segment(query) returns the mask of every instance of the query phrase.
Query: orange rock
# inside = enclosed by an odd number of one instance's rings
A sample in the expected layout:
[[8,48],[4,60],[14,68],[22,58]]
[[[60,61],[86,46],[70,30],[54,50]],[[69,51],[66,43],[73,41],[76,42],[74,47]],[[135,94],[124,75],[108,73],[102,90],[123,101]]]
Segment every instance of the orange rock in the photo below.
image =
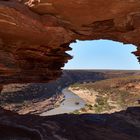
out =
[[[70,49],[69,44],[77,39],[83,40],[106,39],[114,40],[119,41],[125,43],[131,43],[138,46],[138,51],[134,53],[140,59],[139,39],[140,33],[140,1],[136,0],[105,0],[66,0],[24,0],[0,0],[0,54],[1,52],[0,61],[0,72],[2,68],[2,72],[0,74],[0,83],[35,82],[47,82],[53,80],[61,75],[61,69],[64,65],[71,57],[64,52]],[[3,70],[2,65],[7,67],[5,71]],[[6,74],[8,68],[8,75]]]

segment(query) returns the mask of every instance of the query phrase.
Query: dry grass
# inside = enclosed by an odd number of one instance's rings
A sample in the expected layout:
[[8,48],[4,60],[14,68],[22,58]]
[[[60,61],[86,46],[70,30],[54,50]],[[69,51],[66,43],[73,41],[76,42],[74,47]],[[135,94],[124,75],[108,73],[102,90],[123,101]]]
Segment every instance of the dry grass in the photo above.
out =
[[[96,97],[95,103],[87,102],[87,106],[83,109],[79,111],[82,113],[105,113],[107,112],[110,113],[124,109],[131,106],[140,106],[140,76],[128,76],[130,77],[116,78],[105,80],[100,81],[92,83],[76,84],[71,86],[72,91],[78,94],[78,90],[82,91],[86,94],[84,98],[87,97],[89,101],[89,97],[93,98],[92,97],[94,93],[99,93],[95,95]],[[90,97],[89,96],[89,95],[92,95]],[[88,91],[88,92],[84,92],[86,91]]]

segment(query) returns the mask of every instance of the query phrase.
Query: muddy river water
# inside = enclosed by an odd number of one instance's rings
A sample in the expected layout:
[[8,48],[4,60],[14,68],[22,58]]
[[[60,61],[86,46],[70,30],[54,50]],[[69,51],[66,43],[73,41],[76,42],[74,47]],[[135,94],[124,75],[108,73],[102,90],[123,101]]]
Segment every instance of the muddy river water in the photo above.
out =
[[59,107],[53,109],[42,113],[41,116],[47,116],[59,114],[70,113],[76,110],[78,110],[84,107],[86,103],[85,101],[75,94],[67,89],[66,87],[65,89],[63,89],[62,93],[64,94],[65,100],[61,103]]

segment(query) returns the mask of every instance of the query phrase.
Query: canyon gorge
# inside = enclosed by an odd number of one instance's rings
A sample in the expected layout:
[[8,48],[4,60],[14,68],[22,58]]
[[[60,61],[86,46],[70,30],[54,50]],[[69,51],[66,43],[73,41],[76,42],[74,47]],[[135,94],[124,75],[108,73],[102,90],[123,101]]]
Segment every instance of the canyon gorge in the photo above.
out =
[[[62,67],[73,57],[65,52],[72,49],[68,46],[77,40],[91,40],[106,39],[121,42],[125,44],[132,44],[137,47],[137,51],[133,52],[138,59],[139,62],[140,58],[140,0],[63,0],[0,0],[0,90],[2,90],[5,84],[22,83],[47,83],[57,79],[62,75]],[[131,107],[126,110],[115,113],[98,115],[99,114],[92,114],[80,115],[68,114],[46,117],[28,114],[22,115],[0,108],[0,139],[3,140],[51,140],[104,140],[136,140],[140,139],[140,107]]]

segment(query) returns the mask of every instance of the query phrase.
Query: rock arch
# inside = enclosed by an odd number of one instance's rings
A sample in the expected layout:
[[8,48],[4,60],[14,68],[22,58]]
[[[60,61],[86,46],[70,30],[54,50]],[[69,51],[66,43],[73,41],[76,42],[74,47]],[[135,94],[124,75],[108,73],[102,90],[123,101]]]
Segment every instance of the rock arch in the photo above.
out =
[[61,75],[61,69],[67,61],[72,58],[64,52],[71,49],[68,45],[76,39],[85,40],[104,39],[108,39],[136,45],[138,48],[137,52],[134,53],[140,61],[140,43],[139,39],[140,33],[140,1],[138,0],[94,0],[66,0],[68,1],[62,0],[57,1],[55,0],[40,0],[39,3],[37,2],[31,7],[26,4],[29,0],[18,1],[8,0],[2,0],[0,3],[0,69],[0,83],[30,82],[47,82],[55,79]]

